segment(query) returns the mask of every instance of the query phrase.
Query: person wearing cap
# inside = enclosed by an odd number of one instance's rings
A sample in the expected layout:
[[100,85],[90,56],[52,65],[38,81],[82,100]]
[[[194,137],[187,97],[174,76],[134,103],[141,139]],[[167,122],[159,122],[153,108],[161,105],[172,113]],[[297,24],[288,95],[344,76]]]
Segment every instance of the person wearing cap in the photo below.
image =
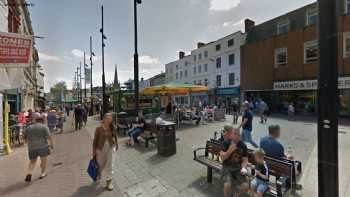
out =
[[252,139],[252,130],[253,126],[252,123],[253,119],[253,115],[250,109],[250,107],[248,103],[244,103],[243,106],[243,108],[244,112],[242,117],[242,121],[238,128],[242,128],[242,140],[249,143],[256,148],[258,148],[258,146],[256,142]]
[[48,127],[44,123],[44,117],[36,112],[33,117],[34,124],[31,125],[25,130],[24,135],[28,148],[28,155],[30,161],[28,165],[27,174],[25,180],[26,182],[30,182],[32,178],[32,173],[35,167],[38,157],[40,157],[41,162],[40,166],[41,168],[41,172],[40,179],[46,177],[46,173],[47,157],[50,153],[50,149],[49,148],[53,149],[53,141],[50,134]]
[[[241,189],[243,184],[245,184],[247,181],[245,177],[246,169],[248,162],[248,155],[247,151],[248,151],[247,147],[244,142],[240,141],[240,130],[229,125],[224,126],[224,150],[220,152],[220,157],[223,162],[222,176],[224,183],[224,187],[223,189],[225,197],[231,197],[234,192],[236,196],[237,194],[242,193]],[[236,191],[232,192],[232,187],[234,187]]]
[[106,181],[106,189],[110,191],[114,189],[112,182],[113,172],[113,168],[114,154],[118,148],[118,141],[115,131],[114,133],[113,121],[113,117],[111,113],[105,114],[103,119],[101,125],[96,128],[94,137],[93,142],[93,157],[96,158],[99,168],[99,180],[103,177]]

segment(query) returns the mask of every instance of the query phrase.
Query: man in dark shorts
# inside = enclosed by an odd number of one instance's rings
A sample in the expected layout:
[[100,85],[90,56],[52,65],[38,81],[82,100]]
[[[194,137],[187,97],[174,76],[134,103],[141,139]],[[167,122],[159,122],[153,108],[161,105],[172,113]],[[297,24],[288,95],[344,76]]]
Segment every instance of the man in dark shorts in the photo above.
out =
[[75,129],[76,131],[81,129],[82,125],[84,112],[81,106],[81,104],[79,104],[75,107],[74,111],[75,127]]
[[253,115],[249,107],[249,103],[245,103],[244,102],[243,107],[244,112],[242,118],[242,122],[238,128],[242,128],[242,140],[249,143],[256,148],[258,148],[259,147],[256,142],[252,139],[252,129],[253,125],[252,123],[253,119]]
[[[243,188],[242,185],[246,184],[247,181],[244,175],[246,174],[246,169],[248,162],[248,157],[247,148],[244,142],[240,141],[240,134],[239,130],[234,128],[228,125],[224,127],[224,134],[225,142],[224,146],[226,150],[220,152],[220,157],[223,162],[223,167],[222,176],[224,183],[224,197],[231,197],[233,193],[236,195],[242,192],[241,189]],[[232,187],[234,187],[234,193],[232,190]],[[228,147],[227,142],[230,142]]]

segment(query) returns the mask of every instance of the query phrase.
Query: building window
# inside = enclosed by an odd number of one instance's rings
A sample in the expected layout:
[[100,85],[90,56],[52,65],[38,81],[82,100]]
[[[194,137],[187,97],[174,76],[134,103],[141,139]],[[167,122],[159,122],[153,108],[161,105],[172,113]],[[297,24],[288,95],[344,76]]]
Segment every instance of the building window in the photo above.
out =
[[196,85],[196,80],[195,81],[194,79],[193,84]]
[[204,51],[204,57],[207,58],[208,56],[208,51]]
[[180,71],[180,79],[184,78],[183,77],[183,71]]
[[345,0],[345,5],[346,3],[345,7],[346,11],[345,9],[346,13],[346,14],[350,14],[350,0]]
[[228,47],[232,47],[234,44],[234,39],[230,39],[229,41],[228,39]]
[[208,65],[206,63],[204,66],[204,72],[207,72],[208,70]]
[[178,79],[178,73],[176,73],[176,79]]
[[216,83],[217,87],[220,87],[221,85],[221,75],[217,75],[216,78]]
[[275,67],[278,67],[280,65],[287,65],[288,57],[287,48],[285,47],[281,48],[279,48],[275,50]]
[[229,60],[229,65],[234,65],[235,63],[235,54],[231,54],[229,55],[229,59],[228,62]]
[[197,56],[195,54],[193,57],[194,61],[198,60],[197,59]]
[[202,66],[200,64],[198,67],[198,73],[200,74],[202,71]]
[[216,51],[220,51],[221,50],[221,46],[222,45],[218,44],[216,46]]
[[318,20],[318,11],[315,9],[307,11],[306,18],[306,24],[307,26],[312,25],[316,25]]
[[202,81],[200,79],[198,82],[198,85],[202,85]]
[[185,66],[187,67],[189,63],[186,61],[185,62]]
[[186,69],[184,72],[184,77],[187,78],[188,76],[188,71]]
[[195,65],[193,69],[193,74],[195,75],[197,73],[197,69]]
[[202,58],[202,54],[200,52],[198,55],[198,60],[201,60]]
[[315,41],[311,41],[304,43],[304,63],[308,63],[313,62],[318,60],[318,44],[316,39]]
[[344,34],[344,57],[350,57],[350,32],[348,32]]
[[277,34],[279,35],[288,33],[289,29],[289,20],[284,20],[286,21],[282,21],[277,24]]
[[209,82],[208,83],[208,79],[205,79],[204,81],[204,85],[207,86],[208,86]]
[[229,73],[229,85],[235,85],[235,73]]
[[221,68],[221,57],[217,57],[219,58],[216,58],[216,68]]
[[177,64],[176,66],[176,70],[178,70],[179,66]]

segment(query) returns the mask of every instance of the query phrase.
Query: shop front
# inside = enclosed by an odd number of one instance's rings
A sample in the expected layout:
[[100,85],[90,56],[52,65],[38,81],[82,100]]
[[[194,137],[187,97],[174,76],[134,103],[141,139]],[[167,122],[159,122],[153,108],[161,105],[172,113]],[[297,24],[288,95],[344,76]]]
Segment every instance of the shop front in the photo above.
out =
[[240,94],[240,88],[238,87],[235,87],[231,88],[219,88],[215,89],[215,105],[227,108],[225,107],[231,106],[232,103],[237,102],[238,102],[239,104],[241,95]]

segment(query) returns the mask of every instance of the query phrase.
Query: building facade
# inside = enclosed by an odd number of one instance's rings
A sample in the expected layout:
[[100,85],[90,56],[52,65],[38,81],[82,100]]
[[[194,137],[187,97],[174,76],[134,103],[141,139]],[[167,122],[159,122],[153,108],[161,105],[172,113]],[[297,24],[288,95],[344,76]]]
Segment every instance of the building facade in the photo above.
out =
[[[186,56],[184,52],[179,52],[179,59],[165,65],[166,75],[166,82],[172,82],[187,83],[206,86],[210,89],[209,93],[204,93],[191,94],[191,102],[200,102],[210,104],[221,104],[228,106],[235,100],[240,99],[240,48],[245,41],[245,34],[240,31],[229,35],[209,43],[197,43],[197,48],[192,50],[190,54]],[[188,99],[181,97],[179,102],[182,104],[189,104]]]
[[[317,30],[318,18],[317,2],[301,8],[263,23],[255,26],[253,21],[248,19],[245,22],[247,33],[246,43],[241,49],[241,61],[242,65],[241,86],[245,99],[252,101],[259,99],[265,100],[271,107],[275,111],[286,111],[289,103],[293,103],[296,107],[296,111],[302,113],[316,113],[316,99],[318,55],[318,34]],[[338,60],[341,113],[346,114],[350,113],[350,88],[349,84],[350,70],[350,18],[349,14],[350,0],[344,0],[344,5],[343,13],[339,18],[339,31],[338,42],[339,50]]]

